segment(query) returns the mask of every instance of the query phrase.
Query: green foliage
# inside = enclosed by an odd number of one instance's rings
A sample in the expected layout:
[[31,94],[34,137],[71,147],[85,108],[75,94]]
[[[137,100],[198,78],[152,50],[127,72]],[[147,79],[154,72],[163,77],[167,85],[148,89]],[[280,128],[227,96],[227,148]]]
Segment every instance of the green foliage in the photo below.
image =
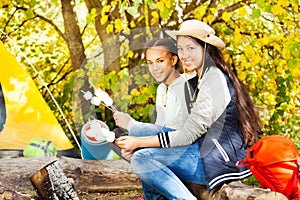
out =
[[252,176],[249,177],[243,180],[242,182],[247,185],[257,187],[261,187],[261,185],[256,178],[252,175]]
[[[109,93],[112,98],[114,102],[114,106],[120,111],[127,112],[134,118],[139,121],[150,122],[153,115],[155,100],[156,87],[157,85],[148,73],[146,67],[136,67],[135,69],[130,71],[126,68],[122,70],[117,73],[113,71],[107,74],[104,74],[98,77],[98,82],[96,83],[96,87],[105,90]],[[107,113],[105,107],[99,107],[96,112],[97,112],[101,115],[103,119],[111,118],[112,113]],[[115,125],[109,120],[104,120],[112,127]]]

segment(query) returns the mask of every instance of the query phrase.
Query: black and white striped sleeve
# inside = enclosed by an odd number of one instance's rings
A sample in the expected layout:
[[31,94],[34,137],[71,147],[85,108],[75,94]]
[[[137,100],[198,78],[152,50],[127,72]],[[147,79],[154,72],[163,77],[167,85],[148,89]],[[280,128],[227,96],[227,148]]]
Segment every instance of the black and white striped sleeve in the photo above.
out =
[[166,148],[170,147],[170,143],[169,136],[168,132],[164,132],[159,134],[158,135],[159,140],[160,144],[160,147],[165,148]]

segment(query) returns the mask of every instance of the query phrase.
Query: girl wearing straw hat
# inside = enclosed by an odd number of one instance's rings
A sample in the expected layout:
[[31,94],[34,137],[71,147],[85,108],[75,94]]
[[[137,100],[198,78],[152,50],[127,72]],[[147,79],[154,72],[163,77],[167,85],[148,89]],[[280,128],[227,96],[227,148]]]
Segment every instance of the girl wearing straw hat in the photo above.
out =
[[[116,144],[127,152],[132,152],[131,165],[133,170],[141,179],[146,199],[196,199],[182,182],[189,182],[207,185],[208,191],[218,188],[224,183],[242,179],[251,175],[249,168],[236,168],[235,163],[245,157],[247,149],[257,141],[261,132],[256,111],[250,97],[242,83],[241,83],[225,61],[221,52],[225,47],[224,42],[215,35],[215,31],[207,24],[197,20],[189,20],[182,23],[179,31],[165,31],[168,35],[177,40],[178,54],[184,69],[189,71],[195,69],[199,77],[197,86],[199,90],[198,96],[189,88],[191,113],[183,125],[175,131],[165,131],[163,127],[161,131],[153,132],[153,136],[139,137],[127,136],[118,138]],[[147,129],[139,129],[139,125],[123,116],[127,114],[117,112],[114,116],[117,125],[135,132],[147,132]],[[205,176],[198,166],[203,160]]]

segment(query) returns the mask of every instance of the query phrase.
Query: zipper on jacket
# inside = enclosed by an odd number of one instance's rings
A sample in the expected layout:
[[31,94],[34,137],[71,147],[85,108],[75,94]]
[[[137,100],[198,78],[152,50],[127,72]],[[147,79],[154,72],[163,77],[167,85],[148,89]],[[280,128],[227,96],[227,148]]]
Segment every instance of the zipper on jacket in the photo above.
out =
[[168,86],[167,84],[163,92],[162,97],[162,103],[163,107],[166,107],[167,106],[168,98]]
[[212,140],[222,156],[224,158],[225,162],[231,161],[230,160],[226,152],[216,139],[212,139]]

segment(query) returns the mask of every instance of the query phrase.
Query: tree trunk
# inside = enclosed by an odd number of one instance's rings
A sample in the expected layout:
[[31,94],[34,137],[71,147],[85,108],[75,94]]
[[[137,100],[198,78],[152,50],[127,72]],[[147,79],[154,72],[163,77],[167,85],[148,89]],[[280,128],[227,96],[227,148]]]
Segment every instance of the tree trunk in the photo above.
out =
[[64,20],[64,26],[65,30],[64,37],[68,46],[68,48],[70,52],[71,61],[72,61],[73,70],[79,69],[81,65],[82,65],[86,58],[84,51],[84,47],[82,41],[80,30],[78,24],[76,15],[74,11],[74,4],[73,6],[72,0],[61,0],[62,9],[62,13]]
[[[101,1],[97,0],[85,0],[86,5],[90,13],[92,9],[96,9],[95,26],[98,35],[102,44],[102,47],[104,55],[104,73],[108,73],[114,70],[118,72],[120,69],[120,42],[119,35],[118,33],[114,33],[114,29],[113,28],[113,32],[107,33],[106,29],[107,25],[111,23],[112,24],[114,25],[114,19],[116,19],[120,18],[119,13],[119,3],[113,8],[111,8],[110,12],[104,14],[108,15],[108,20],[103,24],[101,24],[101,13],[103,6]],[[111,4],[108,0],[107,5]]]

